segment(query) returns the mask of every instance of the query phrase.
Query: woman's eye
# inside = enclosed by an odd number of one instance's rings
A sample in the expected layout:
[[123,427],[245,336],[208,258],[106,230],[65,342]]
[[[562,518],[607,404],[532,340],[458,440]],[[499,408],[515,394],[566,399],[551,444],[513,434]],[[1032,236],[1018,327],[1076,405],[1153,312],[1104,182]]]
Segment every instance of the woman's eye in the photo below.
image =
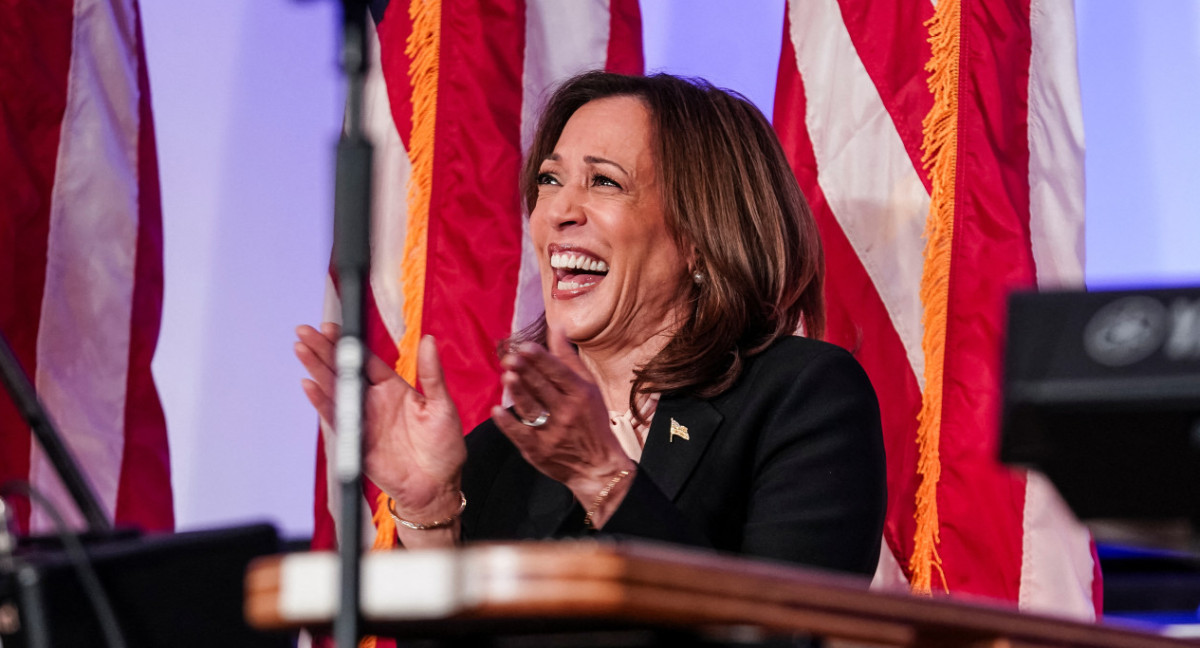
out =
[[620,189],[621,185],[607,176],[597,174],[593,178],[593,186],[605,186],[614,187]]
[[557,185],[558,183],[557,178],[553,175],[549,173],[538,173],[536,180],[537,185]]

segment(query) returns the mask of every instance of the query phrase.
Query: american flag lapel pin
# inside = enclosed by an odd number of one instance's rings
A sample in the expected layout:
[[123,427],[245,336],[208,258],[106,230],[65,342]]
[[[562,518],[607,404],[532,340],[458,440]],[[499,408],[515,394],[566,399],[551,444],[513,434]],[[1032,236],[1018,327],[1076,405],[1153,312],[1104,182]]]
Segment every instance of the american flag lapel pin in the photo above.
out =
[[672,418],[670,424],[670,429],[669,442],[673,442],[676,437],[680,438],[685,441],[690,440],[688,433],[688,428]]

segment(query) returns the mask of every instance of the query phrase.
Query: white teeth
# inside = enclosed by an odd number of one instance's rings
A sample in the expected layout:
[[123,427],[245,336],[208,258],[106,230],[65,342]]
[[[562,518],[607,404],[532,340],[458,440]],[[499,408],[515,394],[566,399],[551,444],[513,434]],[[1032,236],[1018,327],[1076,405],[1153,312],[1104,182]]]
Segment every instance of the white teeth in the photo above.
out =
[[608,264],[601,260],[578,254],[568,252],[552,254],[550,259],[551,267],[557,269],[580,269],[593,272],[608,272]]
[[580,288],[583,285],[576,282],[561,280],[557,283],[557,290],[575,290]]

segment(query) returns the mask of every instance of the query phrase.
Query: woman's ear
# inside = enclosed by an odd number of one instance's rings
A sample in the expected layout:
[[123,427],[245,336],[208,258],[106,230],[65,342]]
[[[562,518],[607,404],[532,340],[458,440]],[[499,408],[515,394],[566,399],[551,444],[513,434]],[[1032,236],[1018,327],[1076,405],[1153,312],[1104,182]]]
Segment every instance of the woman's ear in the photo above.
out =
[[702,271],[700,251],[696,245],[688,241],[683,241],[680,247],[687,250],[685,257],[685,261],[689,274],[698,271]]
[[694,284],[698,286],[703,285],[708,277],[701,257],[697,248],[692,246],[689,253],[687,263],[689,274]]

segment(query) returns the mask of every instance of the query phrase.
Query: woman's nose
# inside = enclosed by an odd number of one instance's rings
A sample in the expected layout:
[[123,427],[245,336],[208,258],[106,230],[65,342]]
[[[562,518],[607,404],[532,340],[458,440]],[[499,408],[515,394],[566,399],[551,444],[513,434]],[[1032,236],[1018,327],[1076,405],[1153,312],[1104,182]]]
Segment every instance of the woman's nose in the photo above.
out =
[[538,209],[542,208],[545,202],[545,215],[549,220],[548,224],[555,228],[560,229],[575,225],[583,225],[586,221],[584,203],[586,196],[586,191],[578,186],[567,185],[561,187],[551,195],[542,197],[538,203]]

